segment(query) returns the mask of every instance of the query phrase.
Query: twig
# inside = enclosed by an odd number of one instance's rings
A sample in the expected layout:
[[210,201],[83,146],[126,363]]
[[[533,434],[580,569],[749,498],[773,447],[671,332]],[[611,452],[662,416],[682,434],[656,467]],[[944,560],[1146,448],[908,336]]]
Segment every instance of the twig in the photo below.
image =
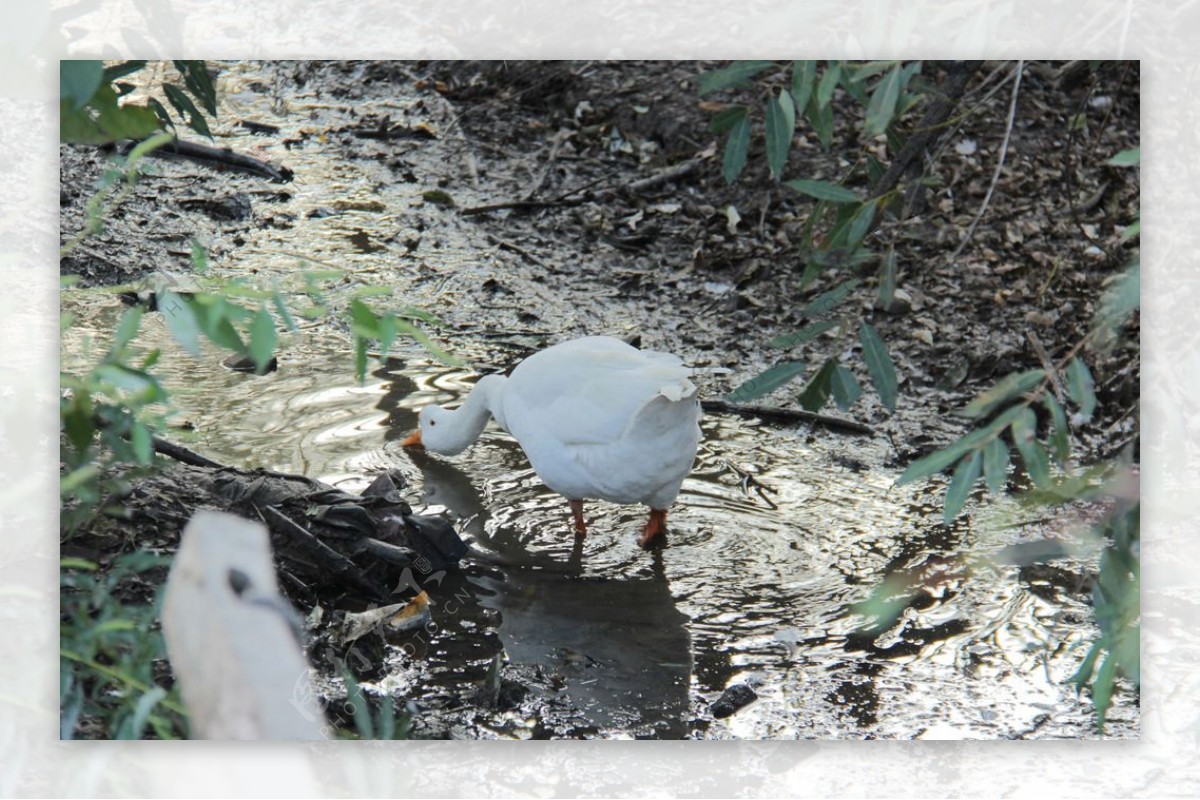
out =
[[627,192],[638,193],[678,179],[687,176],[696,170],[703,161],[707,159],[707,155],[701,155],[661,171],[653,175],[634,181],[626,186]]
[[532,209],[552,207],[575,206],[582,204],[584,200],[553,200],[520,200],[508,201],[465,208],[459,212],[463,215],[476,215],[498,210],[513,209]]
[[205,457],[189,449],[156,436],[152,436],[153,448],[156,452],[174,459],[179,462],[199,467],[218,469],[227,469],[226,466]]
[[977,225],[989,206],[995,188],[998,182],[1004,164],[1012,130],[1014,125],[1022,73],[1024,66],[1024,60],[1018,60],[1016,67],[1015,78],[1009,112],[1004,136],[1002,141],[997,164],[990,184],[983,200],[965,236],[947,260],[947,263],[954,262],[972,238]]
[[242,171],[266,177],[279,182],[286,182],[292,180],[293,172],[286,167],[277,167],[268,162],[235,152],[228,148],[218,148],[187,140],[175,139],[174,141],[153,151],[152,155],[166,158],[181,157],[199,161],[217,163]]
[[754,416],[786,422],[807,422],[823,426],[834,430],[863,435],[873,435],[877,432],[869,426],[857,422],[795,409],[754,405],[732,404],[723,400],[701,400],[702,409],[709,412],[738,414],[744,416]]
[[527,250],[513,243],[490,234],[487,235],[488,241],[502,249],[518,254],[532,263],[539,267],[545,268],[545,264],[538,258]]
[[1028,330],[1027,336],[1044,369],[1051,380],[1051,387],[1056,398],[1062,406],[1064,402],[1064,396],[1058,372],[1052,362],[1043,344],[1034,331]]

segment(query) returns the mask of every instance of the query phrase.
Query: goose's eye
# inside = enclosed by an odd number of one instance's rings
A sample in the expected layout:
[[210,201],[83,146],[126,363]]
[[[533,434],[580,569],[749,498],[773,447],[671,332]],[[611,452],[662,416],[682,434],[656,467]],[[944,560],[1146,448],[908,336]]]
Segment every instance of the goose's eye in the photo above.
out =
[[428,424],[432,427],[436,425],[436,420],[430,420]]

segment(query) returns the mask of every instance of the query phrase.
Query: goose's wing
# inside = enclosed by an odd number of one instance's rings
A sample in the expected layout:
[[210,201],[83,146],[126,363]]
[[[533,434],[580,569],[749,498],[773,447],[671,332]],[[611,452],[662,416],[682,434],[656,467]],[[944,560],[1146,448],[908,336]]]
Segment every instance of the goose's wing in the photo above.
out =
[[[602,337],[589,337],[568,342],[538,353],[522,362],[510,376],[504,398],[504,425],[519,440],[526,436],[549,437],[564,445],[611,444],[636,427],[647,406],[660,396],[676,403],[694,395],[695,387],[689,379],[690,370],[675,355],[640,351],[618,340]],[[651,417],[663,424],[661,413]]]

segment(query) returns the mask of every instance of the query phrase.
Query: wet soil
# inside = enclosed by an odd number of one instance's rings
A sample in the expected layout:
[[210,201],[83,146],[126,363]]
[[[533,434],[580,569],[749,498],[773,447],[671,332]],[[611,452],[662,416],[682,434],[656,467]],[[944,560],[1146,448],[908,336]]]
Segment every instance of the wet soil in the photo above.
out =
[[[1103,288],[1130,260],[1119,233],[1137,216],[1137,172],[1103,166],[1106,157],[1138,143],[1138,65],[1106,64],[1081,80],[1064,78],[1056,65],[1031,64],[1023,82],[1006,164],[986,212],[958,258],[949,258],[983,201],[1005,130],[1011,85],[985,64],[963,103],[965,114],[925,164],[941,184],[927,192],[921,213],[883,222],[867,245],[896,253],[903,303],[888,314],[876,308],[870,279],[852,298],[887,340],[901,380],[901,405],[893,415],[869,396],[845,414],[876,429],[871,438],[726,416],[705,419],[705,448],[680,501],[676,534],[663,551],[645,555],[631,544],[637,510],[601,506],[596,532],[580,545],[566,535],[562,502],[541,488],[511,439],[490,432],[464,459],[446,460],[397,452],[421,405],[461,398],[478,373],[505,368],[538,346],[584,334],[640,335],[643,347],[674,351],[694,365],[728,367],[732,374],[705,376],[704,392],[714,398],[778,360],[819,361],[836,352],[868,383],[851,343],[829,336],[800,351],[778,351],[769,340],[806,324],[798,309],[850,273],[833,266],[802,290],[802,230],[811,207],[803,197],[770,183],[761,151],[753,150],[743,179],[726,186],[707,109],[695,97],[697,63],[241,62],[221,65],[218,144],[290,168],[287,183],[185,160],[159,160],[97,233],[63,257],[62,271],[84,279],[62,302],[84,322],[64,339],[64,369],[81,362],[88,339],[102,341],[122,307],[106,286],[190,272],[193,238],[206,247],[213,274],[301,296],[313,284],[334,310],[363,290],[390,289],[385,307],[419,306],[447,322],[428,333],[472,368],[447,368],[406,342],[359,387],[353,380],[344,322],[314,322],[282,341],[279,372],[261,379],[229,372],[218,364],[163,360],[184,417],[172,435],[223,463],[300,473],[356,491],[380,470],[399,468],[409,476],[414,504],[445,511],[473,547],[460,566],[432,585],[435,628],[373,646],[359,673],[369,690],[417,703],[416,735],[470,737],[1071,737],[1091,735],[1088,707],[1063,686],[1093,634],[1087,598],[1088,564],[963,578],[947,567],[906,621],[877,641],[862,641],[845,609],[892,569],[927,569],[1041,533],[1011,507],[974,504],[972,521],[941,525],[937,487],[891,490],[897,467],[964,430],[950,412],[1009,371],[1041,366],[1038,345],[1057,360],[1083,337]],[[1129,345],[1093,362],[1103,414],[1082,432],[1091,453],[1111,453],[1136,433],[1139,367],[1136,326]],[[785,176],[835,180],[867,150],[888,157],[885,143],[860,141],[858,108],[842,97],[832,153],[801,131]],[[77,232],[107,156],[93,148],[62,148],[62,238]],[[127,546],[137,537],[112,533],[122,525],[169,549],[179,521],[135,514],[128,521],[101,520],[72,543],[99,551]],[[346,656],[315,627],[312,655],[334,709]],[[1137,735],[1136,703],[1123,692],[1108,735]],[[711,705],[739,685],[751,689],[756,701],[720,720]],[[638,182],[696,158],[683,177],[640,188]],[[795,408],[799,384],[777,390],[763,402]],[[141,497],[170,496],[169,480],[139,484]]]

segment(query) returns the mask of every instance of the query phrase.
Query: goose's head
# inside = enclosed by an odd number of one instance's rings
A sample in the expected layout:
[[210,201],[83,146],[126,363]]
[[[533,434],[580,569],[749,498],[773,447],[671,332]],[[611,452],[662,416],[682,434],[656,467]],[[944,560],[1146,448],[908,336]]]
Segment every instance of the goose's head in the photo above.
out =
[[431,404],[421,409],[418,415],[418,429],[401,442],[402,446],[424,448],[440,454],[453,455],[460,453],[472,444],[478,435],[478,430],[472,430],[472,426],[463,427],[463,420],[456,418],[456,411]]
[[454,455],[463,451],[479,437],[492,415],[492,407],[498,401],[505,384],[505,378],[500,375],[489,375],[481,378],[459,408],[451,410],[433,404],[422,408],[418,415],[418,430],[401,442],[403,446],[422,446],[439,454]]

